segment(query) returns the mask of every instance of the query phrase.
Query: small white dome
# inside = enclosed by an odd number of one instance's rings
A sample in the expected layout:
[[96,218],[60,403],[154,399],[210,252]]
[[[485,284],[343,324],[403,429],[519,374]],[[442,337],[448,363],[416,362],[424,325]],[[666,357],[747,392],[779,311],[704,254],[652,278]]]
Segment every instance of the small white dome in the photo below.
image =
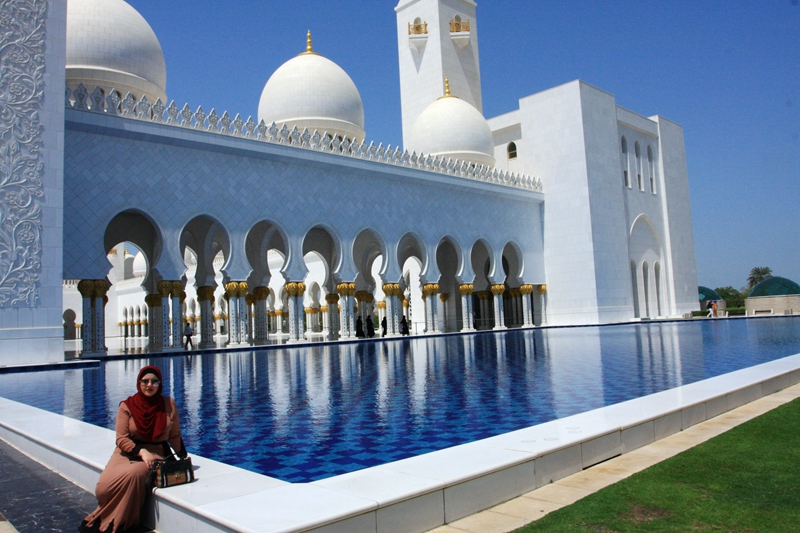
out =
[[145,256],[142,252],[138,252],[135,256],[133,260],[132,271],[134,277],[145,277],[147,273],[147,261]]
[[265,85],[259,102],[258,117],[268,125],[274,122],[280,127],[285,123],[290,130],[295,126],[301,131],[307,129],[311,132],[317,130],[321,134],[325,132],[359,140],[365,139],[363,104],[359,93],[354,83],[344,70],[335,63],[313,52],[311,48],[309,33],[309,43],[306,52],[288,61],[278,68]]
[[122,0],[68,0],[67,13],[67,34],[66,79],[67,85],[74,90],[81,82],[90,93],[98,86],[107,94],[115,87],[124,97],[129,91],[138,101],[144,94],[152,103],[160,97],[166,104],[166,68],[162,49],[154,32],[144,18],[132,7]]
[[494,143],[490,127],[480,112],[470,104],[449,94],[449,87],[446,95],[428,106],[418,117],[411,130],[407,147],[409,151],[465,161],[479,165],[494,166]]

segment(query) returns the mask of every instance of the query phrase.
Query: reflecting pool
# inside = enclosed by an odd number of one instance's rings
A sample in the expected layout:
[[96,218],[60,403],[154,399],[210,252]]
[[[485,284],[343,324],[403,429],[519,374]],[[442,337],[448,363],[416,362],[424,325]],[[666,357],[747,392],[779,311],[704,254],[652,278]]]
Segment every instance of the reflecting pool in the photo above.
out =
[[152,357],[105,362],[94,368],[7,374],[0,374],[0,396],[112,429],[119,402],[134,392],[137,370],[149,363],[162,368],[166,393],[177,400],[185,439],[190,452],[292,482],[311,481],[413,456],[530,426],[730,372],[800,352],[800,316],[751,319],[717,320],[526,330],[303,347],[186,356]]

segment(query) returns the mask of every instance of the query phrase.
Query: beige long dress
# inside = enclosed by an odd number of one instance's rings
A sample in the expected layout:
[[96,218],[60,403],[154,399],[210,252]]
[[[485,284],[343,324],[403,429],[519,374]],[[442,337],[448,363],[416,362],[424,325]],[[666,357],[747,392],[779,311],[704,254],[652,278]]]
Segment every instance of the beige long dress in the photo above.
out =
[[[93,526],[99,519],[100,523],[100,531],[118,533],[139,524],[140,513],[148,493],[147,478],[150,471],[142,460],[131,460],[132,453],[136,447],[134,440],[141,441],[141,437],[136,428],[132,414],[125,403],[120,403],[116,421],[116,447],[96,486],[96,494],[99,507],[86,518],[87,526]],[[176,451],[180,450],[181,436],[178,412],[174,400],[165,396],[167,420],[164,432],[156,440],[159,444],[140,445],[149,451],[160,456],[164,454],[163,446],[159,443],[167,439]]]

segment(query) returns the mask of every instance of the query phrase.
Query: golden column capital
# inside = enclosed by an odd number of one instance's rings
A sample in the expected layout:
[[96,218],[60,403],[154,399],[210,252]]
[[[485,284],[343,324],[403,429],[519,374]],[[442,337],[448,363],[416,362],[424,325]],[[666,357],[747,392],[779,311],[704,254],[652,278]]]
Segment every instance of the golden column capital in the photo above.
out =
[[184,303],[186,299],[187,296],[185,291],[183,290],[181,290],[179,294],[180,299],[180,303]]
[[245,301],[248,306],[253,304],[255,300],[255,298],[253,294],[246,294],[245,297]]
[[167,298],[171,296],[172,290],[172,281],[162,281],[157,284],[157,290],[162,298]]
[[448,294],[446,293],[441,293],[440,295],[439,293],[439,298],[443,303],[447,301],[448,297]]
[[183,283],[180,281],[172,281],[171,284],[171,296],[174,297],[179,297],[184,290]]
[[232,296],[236,296],[238,293],[238,282],[233,281],[225,284],[226,293],[226,297],[229,298]]
[[107,280],[103,279],[104,280],[94,280],[93,285],[94,293],[94,297],[99,298],[105,296],[110,286]]
[[283,310],[279,309],[274,311],[274,316],[279,317],[283,315]]
[[407,300],[403,300],[402,303],[403,307],[409,307],[409,301]]
[[254,298],[258,301],[267,300],[270,293],[269,287],[261,286],[254,288],[253,293]]
[[248,294],[249,287],[248,283],[244,281],[240,281],[237,285],[237,296],[240,297],[244,297]]
[[325,313],[327,313],[329,309],[327,305],[324,305],[320,307],[320,312]]
[[547,289],[546,284],[542,284],[537,287],[537,291],[540,295],[544,295],[547,291]]
[[89,298],[93,296],[94,292],[94,280],[82,280],[78,283],[77,288],[81,295],[85,298]]
[[386,301],[378,301],[376,304],[377,308],[380,309],[385,309],[386,307]]
[[459,285],[459,293],[463,296],[472,294],[474,290],[474,285],[472,284],[463,284]]
[[339,282],[336,286],[337,292],[341,295],[345,296],[347,295],[348,283],[344,282],[340,283]]
[[339,295],[339,294],[334,293],[330,293],[325,296],[325,301],[329,304],[333,304],[339,301],[340,296]]
[[439,285],[435,283],[431,283],[423,285],[423,294],[428,295],[433,295],[438,294],[439,290]]
[[524,284],[519,287],[520,294],[524,295],[528,295],[532,294],[533,290],[533,285],[531,284]]
[[162,298],[160,294],[149,294],[145,296],[145,301],[148,307],[160,307],[162,304]]
[[493,284],[490,289],[491,289],[492,294],[497,295],[503,294],[504,293],[506,289],[504,284]]
[[287,293],[288,297],[293,297],[297,296],[298,287],[296,282],[287,282],[284,286],[284,288]]

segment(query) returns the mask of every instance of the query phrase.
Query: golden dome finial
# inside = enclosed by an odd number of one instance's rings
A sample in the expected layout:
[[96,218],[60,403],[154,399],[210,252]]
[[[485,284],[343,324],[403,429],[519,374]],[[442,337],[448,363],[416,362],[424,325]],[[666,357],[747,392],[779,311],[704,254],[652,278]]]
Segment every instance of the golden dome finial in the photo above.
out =
[[311,32],[309,29],[307,32],[306,51],[298,55],[318,55],[313,51],[312,42],[312,37]]
[[452,95],[450,91],[450,89],[449,78],[445,77],[444,83],[445,91],[443,96],[438,99],[451,98],[459,98],[457,97]]

